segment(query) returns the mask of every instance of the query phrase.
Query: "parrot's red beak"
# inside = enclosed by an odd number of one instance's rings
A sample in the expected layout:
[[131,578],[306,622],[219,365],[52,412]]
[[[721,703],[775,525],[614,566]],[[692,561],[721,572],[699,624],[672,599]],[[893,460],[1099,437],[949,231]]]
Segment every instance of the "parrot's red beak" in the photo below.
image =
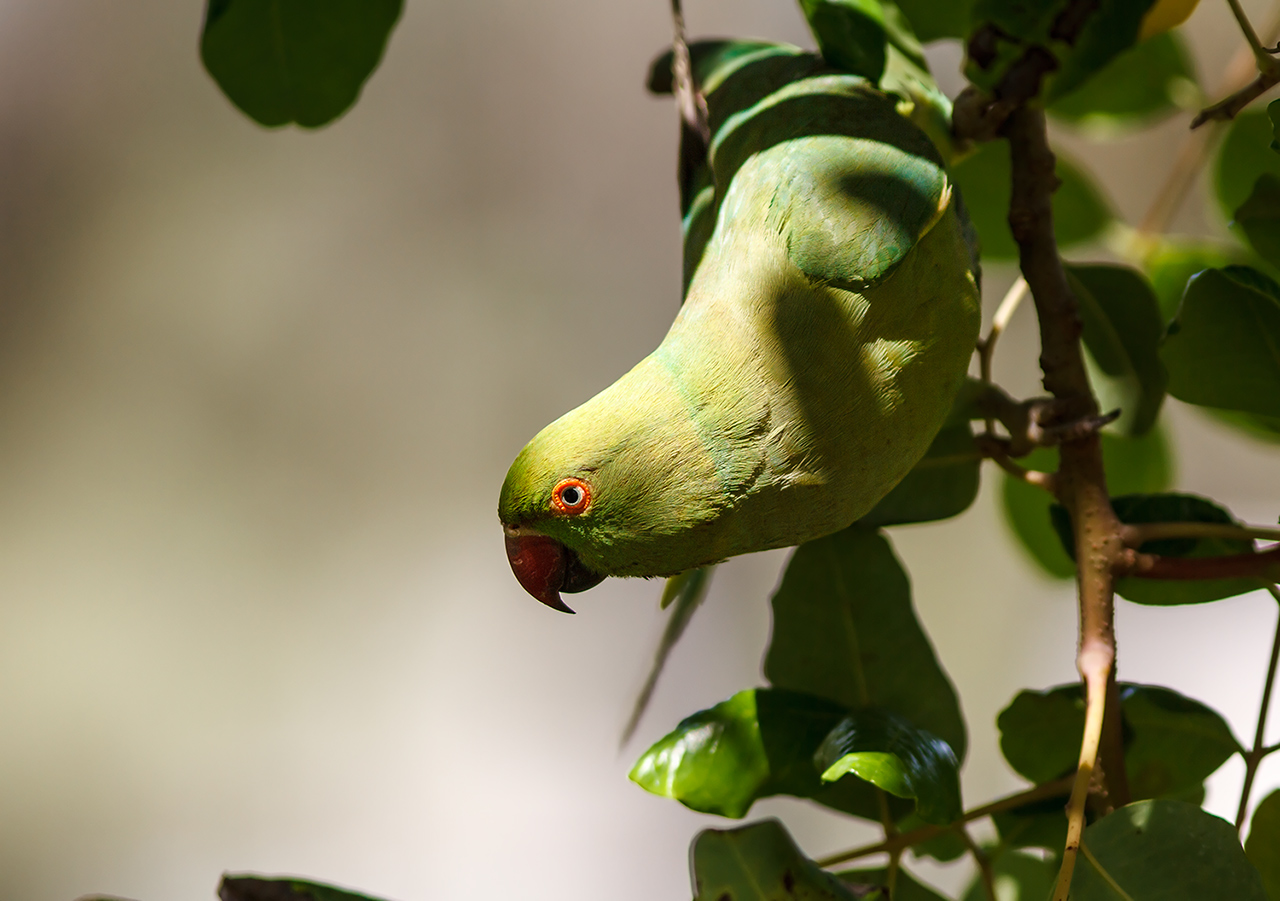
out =
[[583,566],[575,554],[555,539],[534,533],[506,531],[505,539],[506,551],[512,570],[522,587],[537,600],[554,609],[571,614],[575,612],[561,600],[559,591],[573,593],[587,590],[602,581],[604,576],[595,573]]

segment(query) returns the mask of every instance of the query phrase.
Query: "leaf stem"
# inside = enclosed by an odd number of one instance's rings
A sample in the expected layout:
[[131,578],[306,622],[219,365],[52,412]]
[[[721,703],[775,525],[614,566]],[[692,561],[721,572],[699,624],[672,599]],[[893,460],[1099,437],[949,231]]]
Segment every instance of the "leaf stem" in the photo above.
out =
[[1258,539],[1280,541],[1280,527],[1245,525],[1229,523],[1197,522],[1163,522],[1159,523],[1137,523],[1125,525],[1122,529],[1122,536],[1127,546],[1136,548],[1149,541],[1174,538]]
[[[890,853],[908,848],[932,839],[950,830],[954,824],[942,825],[928,824],[873,844],[859,847],[820,859],[818,865],[825,868],[879,853]],[[997,800],[965,812],[957,822],[965,823],[1031,803],[1063,795],[1071,789],[1074,777],[1067,776]]]
[[[1006,328],[1023,299],[1027,296],[1028,288],[1025,278],[1020,275],[1008,291],[995,312],[990,329],[986,338],[981,340],[978,345],[981,381],[988,385],[992,385],[992,362],[996,344],[1000,336]],[[995,417],[989,414],[986,418],[986,430],[988,434],[995,434]]]
[[1087,695],[1086,718],[1077,772],[1067,807],[1068,829],[1061,867],[1053,897],[1055,901],[1067,901],[1074,870],[1076,855],[1081,845],[1086,803],[1097,757],[1102,734],[1107,682],[1114,656],[1102,648],[1091,648],[1087,657],[1083,650],[1080,656],[1081,669],[1085,678]]
[[[1262,697],[1252,750],[1245,755],[1246,771],[1235,823],[1238,834],[1242,832],[1247,811],[1249,798],[1256,773],[1261,762],[1275,747],[1268,748],[1263,745],[1266,723],[1278,665],[1280,661],[1280,618],[1278,618]],[[1280,605],[1280,591],[1274,584],[1267,589]]]

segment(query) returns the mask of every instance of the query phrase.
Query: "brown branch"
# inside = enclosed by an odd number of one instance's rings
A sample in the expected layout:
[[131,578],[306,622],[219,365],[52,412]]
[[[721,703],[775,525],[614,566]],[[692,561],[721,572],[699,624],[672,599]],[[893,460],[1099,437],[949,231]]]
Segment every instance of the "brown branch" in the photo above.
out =
[[1200,558],[1163,556],[1130,552],[1126,555],[1126,559],[1117,566],[1116,573],[1131,577],[1152,579],[1203,580],[1237,578],[1256,578],[1274,582],[1280,580],[1280,545],[1263,552]]
[[[1235,824],[1238,833],[1242,832],[1252,786],[1260,763],[1271,750],[1263,745],[1269,706],[1280,659],[1280,621],[1278,621],[1268,666],[1252,750],[1245,754],[1246,771],[1241,793]],[[1273,585],[1268,589],[1277,602],[1280,602],[1280,589]]]
[[694,78],[690,53],[687,42],[681,0],[671,0],[671,11],[674,35],[672,65],[673,90],[681,120],[678,171],[678,181],[681,193],[681,209],[687,209],[693,198],[694,179],[697,169],[706,162],[710,143],[709,115],[706,100]]
[[1230,523],[1190,521],[1126,524],[1122,529],[1122,538],[1128,546],[1136,548],[1149,541],[1173,538],[1216,538],[1242,540],[1258,539],[1280,541],[1280,528],[1271,526],[1261,526]]

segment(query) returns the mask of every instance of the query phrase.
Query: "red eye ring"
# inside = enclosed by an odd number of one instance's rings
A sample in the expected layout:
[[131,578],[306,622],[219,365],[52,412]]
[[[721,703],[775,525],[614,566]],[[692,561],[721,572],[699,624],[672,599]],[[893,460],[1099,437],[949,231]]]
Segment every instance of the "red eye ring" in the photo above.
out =
[[591,490],[588,484],[578,478],[566,478],[557,483],[551,494],[551,504],[556,512],[567,515],[575,515],[584,512],[591,502]]

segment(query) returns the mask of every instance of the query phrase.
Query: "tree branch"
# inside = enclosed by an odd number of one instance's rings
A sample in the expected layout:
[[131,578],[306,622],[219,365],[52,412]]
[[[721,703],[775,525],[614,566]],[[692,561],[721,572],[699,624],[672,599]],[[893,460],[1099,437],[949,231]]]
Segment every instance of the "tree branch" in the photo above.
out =
[[1202,580],[1240,578],[1256,578],[1274,582],[1280,580],[1280,544],[1264,552],[1201,558],[1162,556],[1130,552],[1124,560],[1117,565],[1117,574],[1138,578],[1188,580]]
[[1269,526],[1239,525],[1234,523],[1223,523],[1190,521],[1186,522],[1134,523],[1123,526],[1122,536],[1127,546],[1137,548],[1147,541],[1174,538],[1216,538],[1245,540],[1258,539],[1280,541],[1280,528]]

